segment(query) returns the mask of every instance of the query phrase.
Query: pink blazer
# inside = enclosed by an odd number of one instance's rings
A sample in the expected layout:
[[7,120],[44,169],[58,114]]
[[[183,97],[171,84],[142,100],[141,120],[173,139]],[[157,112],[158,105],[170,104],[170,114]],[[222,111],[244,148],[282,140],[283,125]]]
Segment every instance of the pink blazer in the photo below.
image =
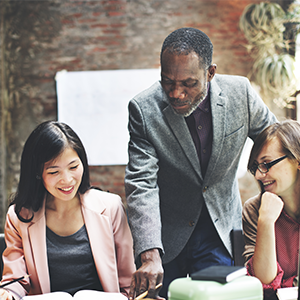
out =
[[[97,271],[104,291],[109,292],[124,292],[128,293],[132,274],[135,270],[132,238],[124,208],[121,201],[121,198],[117,195],[100,191],[95,189],[90,189],[81,197],[82,207],[82,211]],[[34,217],[32,221],[28,223],[21,222],[17,217],[14,211],[14,206],[10,206],[7,215],[5,227],[5,238],[7,247],[3,254],[4,267],[3,274],[2,283],[30,273],[30,277],[17,283],[7,286],[7,289],[12,291],[17,296],[23,297],[26,294],[38,294],[50,292],[50,282],[48,268],[46,239],[45,201],[44,206],[38,212],[34,213]],[[22,216],[27,218],[31,216],[31,212],[26,209],[22,209]]]

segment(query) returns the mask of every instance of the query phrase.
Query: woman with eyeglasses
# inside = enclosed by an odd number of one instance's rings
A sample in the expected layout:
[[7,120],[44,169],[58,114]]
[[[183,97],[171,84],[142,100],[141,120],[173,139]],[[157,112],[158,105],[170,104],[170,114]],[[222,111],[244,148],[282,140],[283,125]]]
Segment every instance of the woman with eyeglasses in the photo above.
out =
[[262,282],[264,289],[264,299],[276,299],[276,289],[283,287],[293,287],[297,281],[299,238],[300,216],[300,148],[300,124],[292,120],[286,120],[267,127],[255,140],[248,163],[248,168],[260,185],[261,193],[245,202],[243,210],[243,226],[245,238],[245,249],[244,256],[248,274],[257,277]]

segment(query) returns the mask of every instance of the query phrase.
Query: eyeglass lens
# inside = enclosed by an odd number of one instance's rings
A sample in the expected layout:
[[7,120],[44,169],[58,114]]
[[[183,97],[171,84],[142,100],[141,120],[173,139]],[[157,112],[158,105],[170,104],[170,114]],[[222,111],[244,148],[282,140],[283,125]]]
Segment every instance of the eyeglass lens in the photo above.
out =
[[261,173],[267,173],[269,170],[266,164],[262,163],[263,164],[259,164],[257,167]]
[[251,169],[250,170],[251,173],[255,176],[257,169],[262,173],[267,173],[271,167],[281,161],[287,157],[287,155],[286,155],[267,163],[262,163],[260,164],[254,163]]

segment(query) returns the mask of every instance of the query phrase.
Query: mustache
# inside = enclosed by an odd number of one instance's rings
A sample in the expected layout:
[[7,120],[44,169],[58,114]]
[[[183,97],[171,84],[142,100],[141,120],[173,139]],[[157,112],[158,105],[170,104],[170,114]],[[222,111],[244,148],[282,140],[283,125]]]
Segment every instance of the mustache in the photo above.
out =
[[183,105],[181,106],[188,104],[190,104],[190,100],[187,100],[183,101],[177,98],[174,98],[168,97],[169,102],[175,105]]

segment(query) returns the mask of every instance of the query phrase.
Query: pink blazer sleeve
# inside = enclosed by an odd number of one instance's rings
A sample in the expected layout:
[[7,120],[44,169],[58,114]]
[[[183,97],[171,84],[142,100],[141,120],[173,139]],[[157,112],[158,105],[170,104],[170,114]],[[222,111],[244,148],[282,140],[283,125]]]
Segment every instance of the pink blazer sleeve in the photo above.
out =
[[[3,259],[4,265],[2,283],[29,274],[31,276],[25,280],[10,285],[6,288],[14,293],[16,299],[29,293],[34,294],[46,293],[50,291],[50,286],[47,261],[46,249],[45,226],[44,207],[34,215],[34,219],[28,223],[21,222],[17,217],[14,211],[14,206],[10,206],[6,217],[5,232],[6,248],[3,254]],[[24,214],[21,214],[27,218],[31,215],[27,210],[23,210]]]

